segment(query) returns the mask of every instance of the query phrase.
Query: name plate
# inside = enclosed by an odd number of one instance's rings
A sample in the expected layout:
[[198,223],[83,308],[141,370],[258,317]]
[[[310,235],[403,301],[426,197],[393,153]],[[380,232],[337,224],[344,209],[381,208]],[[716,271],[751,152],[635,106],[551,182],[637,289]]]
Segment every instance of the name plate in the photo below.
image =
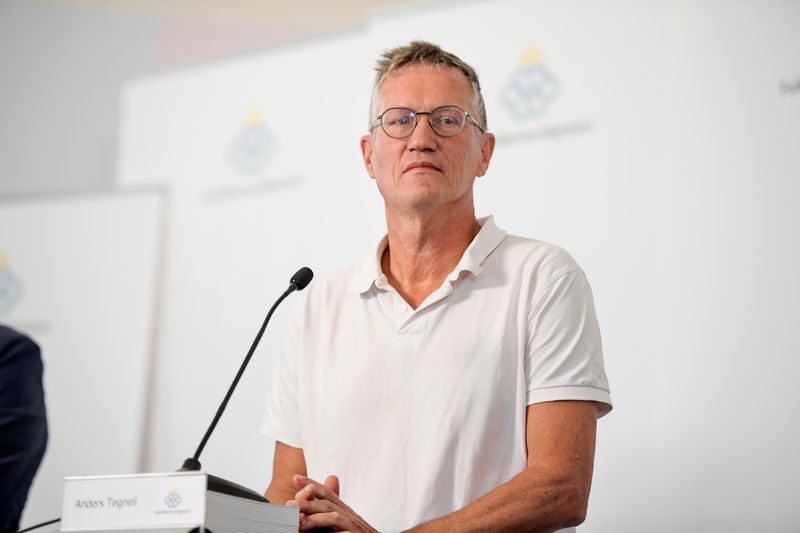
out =
[[78,477],[65,477],[61,527],[62,531],[104,530],[122,528],[156,528],[185,527],[190,528],[204,525],[206,513],[206,498],[207,476],[201,472],[174,472],[176,473]]

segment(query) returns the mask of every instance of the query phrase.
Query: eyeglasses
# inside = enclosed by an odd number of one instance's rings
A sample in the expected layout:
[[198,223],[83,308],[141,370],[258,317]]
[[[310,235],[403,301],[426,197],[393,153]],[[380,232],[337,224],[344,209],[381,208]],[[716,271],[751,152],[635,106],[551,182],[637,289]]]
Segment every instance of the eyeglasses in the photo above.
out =
[[414,131],[419,121],[418,117],[428,114],[430,126],[436,134],[445,137],[451,137],[460,133],[464,128],[468,117],[483,134],[485,132],[478,122],[467,112],[456,106],[449,105],[436,108],[430,112],[416,112],[406,108],[398,107],[387,109],[375,119],[380,122],[382,129],[390,138],[403,139],[410,137]]

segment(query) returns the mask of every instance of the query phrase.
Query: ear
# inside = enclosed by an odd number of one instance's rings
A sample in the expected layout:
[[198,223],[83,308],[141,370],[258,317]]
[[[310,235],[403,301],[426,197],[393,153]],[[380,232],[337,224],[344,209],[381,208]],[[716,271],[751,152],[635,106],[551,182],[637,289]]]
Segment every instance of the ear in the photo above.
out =
[[360,140],[360,146],[362,154],[362,157],[364,164],[369,176],[373,179],[375,179],[375,174],[372,163],[373,146],[372,143],[372,136],[368,134],[361,137]]
[[484,133],[481,137],[481,159],[476,176],[480,177],[484,176],[488,170],[489,165],[495,146],[496,139],[492,133]]

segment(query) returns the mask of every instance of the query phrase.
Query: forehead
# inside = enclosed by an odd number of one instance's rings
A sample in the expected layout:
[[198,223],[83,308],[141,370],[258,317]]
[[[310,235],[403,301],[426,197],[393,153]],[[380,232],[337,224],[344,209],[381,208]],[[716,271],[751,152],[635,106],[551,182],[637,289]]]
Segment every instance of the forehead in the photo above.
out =
[[428,110],[443,105],[453,104],[470,111],[473,97],[472,85],[466,76],[461,71],[457,69],[423,65],[415,65],[406,68],[386,78],[378,88],[377,95],[383,108],[402,106],[411,108],[415,110]]

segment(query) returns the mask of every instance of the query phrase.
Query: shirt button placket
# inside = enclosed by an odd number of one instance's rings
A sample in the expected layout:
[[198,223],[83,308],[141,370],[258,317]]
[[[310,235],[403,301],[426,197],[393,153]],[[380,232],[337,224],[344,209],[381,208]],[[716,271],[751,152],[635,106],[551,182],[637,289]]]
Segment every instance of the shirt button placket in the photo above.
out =
[[410,311],[411,311],[410,307],[398,293],[394,306],[394,308],[396,313],[398,341],[406,338],[406,332],[408,324],[411,319]]

